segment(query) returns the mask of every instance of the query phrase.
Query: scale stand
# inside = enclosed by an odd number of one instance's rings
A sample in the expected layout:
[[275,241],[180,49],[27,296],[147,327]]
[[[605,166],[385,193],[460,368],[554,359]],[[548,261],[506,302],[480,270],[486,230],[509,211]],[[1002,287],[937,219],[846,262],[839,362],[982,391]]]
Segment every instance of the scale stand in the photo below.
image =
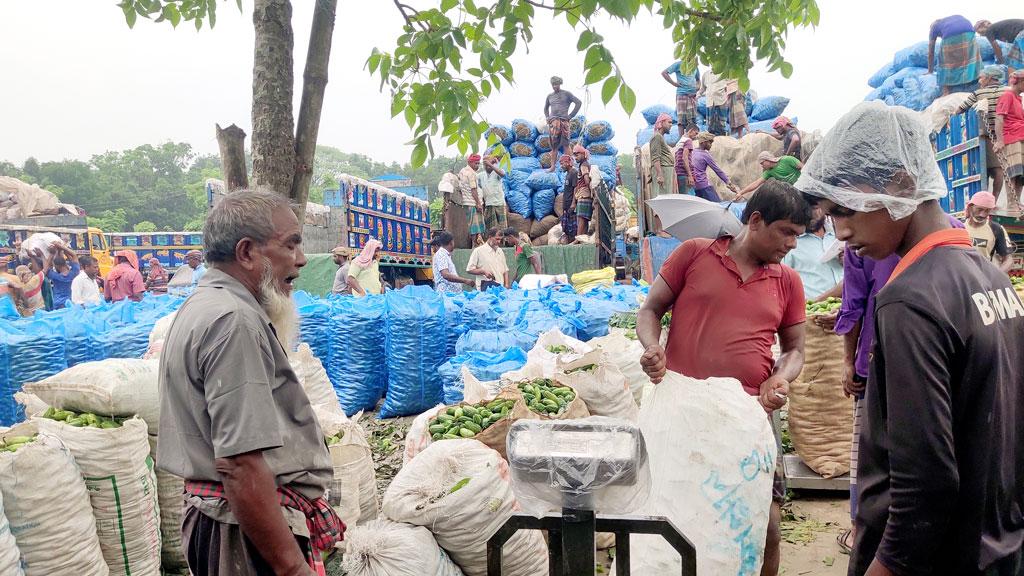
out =
[[514,490],[524,508],[536,512],[561,507],[561,513],[553,512],[544,514],[514,513],[489,540],[487,546],[487,576],[501,576],[502,548],[518,530],[546,530],[549,535],[549,576],[592,576],[595,569],[595,533],[601,532],[613,533],[616,539],[615,576],[630,576],[630,534],[661,535],[681,556],[681,576],[696,576],[696,550],[692,543],[665,517],[597,513],[596,508],[631,511],[646,500],[650,485],[645,443],[637,425],[624,421],[601,417],[579,420],[522,420],[514,424],[509,432],[507,452]]

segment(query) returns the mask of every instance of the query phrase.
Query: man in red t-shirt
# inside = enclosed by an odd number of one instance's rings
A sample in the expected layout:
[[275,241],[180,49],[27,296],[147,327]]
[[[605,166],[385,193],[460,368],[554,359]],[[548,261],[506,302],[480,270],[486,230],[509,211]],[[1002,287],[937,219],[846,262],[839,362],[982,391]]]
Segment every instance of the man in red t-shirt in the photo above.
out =
[[993,148],[1001,158],[1007,182],[1010,186],[1010,194],[1007,208],[1014,212],[1020,208],[1020,197],[1024,182],[1024,105],[1022,105],[1021,96],[1024,91],[1024,70],[1016,70],[1010,78],[1009,87],[998,99],[996,107],[996,131]]
[[[770,414],[785,405],[789,382],[798,376],[803,366],[805,306],[803,286],[798,273],[780,262],[796,245],[798,236],[804,233],[811,218],[811,207],[789,183],[773,180],[762,185],[747,204],[742,219],[745,226],[738,236],[685,241],[664,263],[637,318],[637,334],[645,349],[640,364],[654,383],[660,382],[668,369],[693,378],[734,377]],[[781,506],[785,492],[781,470],[777,470],[761,575],[776,575],[779,567]],[[673,318],[666,347],[660,345],[660,319],[671,308]],[[782,354],[776,362],[771,350],[778,334]]]

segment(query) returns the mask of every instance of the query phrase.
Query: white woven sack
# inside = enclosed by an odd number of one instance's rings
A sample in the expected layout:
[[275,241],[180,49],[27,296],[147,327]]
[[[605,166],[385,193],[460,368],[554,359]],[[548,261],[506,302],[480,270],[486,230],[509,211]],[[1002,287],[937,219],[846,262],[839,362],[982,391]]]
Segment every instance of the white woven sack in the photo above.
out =
[[[650,498],[638,513],[667,516],[676,526],[683,527],[696,549],[698,576],[712,576],[727,574],[753,576],[760,573],[769,514],[777,448],[768,417],[756,399],[744,392],[738,381],[730,378],[692,379],[670,371],[653,390],[640,411],[640,427],[646,442],[651,469],[652,487]],[[634,576],[659,576],[681,572],[679,554],[659,536],[636,536],[631,539],[631,569]]]
[[2,491],[0,494],[0,574],[15,576],[24,576],[21,554],[18,548],[14,537],[11,531],[11,527],[3,509]]
[[[508,465],[498,453],[476,440],[444,440],[431,444],[398,472],[384,496],[382,510],[386,518],[429,528],[440,546],[446,550],[467,576],[483,576],[486,572],[486,543],[510,517],[517,505],[511,486]],[[520,530],[504,545],[502,574],[509,576],[546,576],[548,572],[547,548],[540,531]]]
[[[570,363],[561,365],[562,372],[555,375],[554,380],[559,383],[574,388],[586,405],[591,415],[612,417],[636,423],[639,416],[639,410],[624,376],[602,351],[596,350]],[[591,364],[595,367],[588,370],[579,370]]]
[[346,531],[345,537],[346,547],[341,569],[347,576],[463,576],[463,572],[437,544],[432,534],[426,528],[379,519]]
[[[157,493],[160,515],[161,549],[161,559],[164,572],[187,572],[187,564],[184,553],[181,534],[184,482],[182,478],[157,468],[155,474],[157,485]],[[158,442],[158,437],[154,435],[149,435],[150,454],[155,466]]]
[[[406,434],[403,455],[403,467],[408,464],[410,460],[425,449],[432,441],[431,435],[428,430],[429,422],[438,414],[447,408],[443,403],[438,405],[422,413],[414,418]],[[466,402],[477,402],[484,399],[475,400],[471,400],[467,398]],[[466,369],[464,375],[470,372]]]
[[355,419],[349,420],[340,410],[336,413],[330,408],[320,405],[314,405],[314,412],[326,437],[333,436],[340,431],[345,432],[340,441],[328,448],[331,457],[333,471],[332,480],[328,493],[328,499],[347,525],[354,525],[358,522],[365,522],[377,518],[379,513],[379,503],[377,491],[375,470],[371,450],[365,436],[365,432]]
[[595,347],[601,349],[609,360],[618,368],[625,378],[635,402],[639,405],[641,401],[644,386],[651,381],[640,365],[640,358],[644,353],[643,347],[638,340],[626,337],[626,329],[616,328],[610,328],[608,335],[592,339],[588,342]]
[[89,427],[75,427],[63,422],[38,417],[35,421],[41,433],[58,437],[73,455],[88,489],[100,545],[111,575],[160,576],[161,554],[160,521],[156,481],[145,422],[137,418],[126,420],[120,428],[105,429]]
[[157,434],[160,408],[158,384],[159,360],[119,359],[106,359],[101,361],[81,363],[38,382],[23,385],[25,391],[36,395],[49,405],[60,409],[94,413],[103,416],[129,416],[138,415],[148,426],[150,433]]
[[26,576],[107,576],[109,571],[103,558],[96,532],[96,525],[85,484],[71,454],[56,437],[42,436],[14,452],[0,452],[0,488],[4,501],[4,511],[22,556]]
[[301,343],[295,353],[289,354],[289,361],[305,391],[312,407],[337,415],[344,416],[344,412],[321,361],[314,355],[308,343]]
[[[572,363],[595,349],[588,344],[564,334],[556,327],[540,335],[535,345],[527,354],[527,364],[539,371],[539,377],[550,378],[563,369],[565,365]],[[551,352],[552,348],[561,349],[557,347],[569,348],[564,352]]]

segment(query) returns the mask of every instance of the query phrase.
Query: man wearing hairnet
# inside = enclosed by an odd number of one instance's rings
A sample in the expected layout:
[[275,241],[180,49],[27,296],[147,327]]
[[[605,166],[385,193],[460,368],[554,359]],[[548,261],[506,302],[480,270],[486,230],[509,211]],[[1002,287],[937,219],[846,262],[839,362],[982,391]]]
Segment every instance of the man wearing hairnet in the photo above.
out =
[[1006,276],[976,251],[966,231],[952,228],[936,200],[948,194],[929,141],[929,129],[910,111],[873,102],[859,105],[840,119],[811,157],[795,186],[806,194],[820,198],[821,205],[834,219],[836,233],[857,255],[880,259],[895,253],[902,257],[884,288],[877,294],[875,310],[876,343],[871,357],[859,451],[857,533],[850,564],[850,575],[1020,575],[1024,501],[1021,480],[1024,476],[1024,378],[1018,358],[1024,343],[1024,307]]

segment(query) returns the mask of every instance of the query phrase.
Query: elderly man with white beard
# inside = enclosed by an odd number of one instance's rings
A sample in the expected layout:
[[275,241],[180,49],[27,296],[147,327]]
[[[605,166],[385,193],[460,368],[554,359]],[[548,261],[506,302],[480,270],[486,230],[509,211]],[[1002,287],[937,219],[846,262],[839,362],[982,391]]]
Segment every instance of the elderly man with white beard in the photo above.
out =
[[185,479],[182,537],[190,572],[196,576],[323,575],[321,551],[332,549],[346,528],[323,497],[333,472],[321,430],[306,395],[290,365],[286,352],[294,337],[298,319],[290,296],[292,284],[307,261],[301,247],[301,226],[284,196],[264,191],[237,191],[226,196],[209,212],[204,228],[204,250],[210,267],[191,296],[181,306],[168,333],[160,361],[161,414],[157,466]]

